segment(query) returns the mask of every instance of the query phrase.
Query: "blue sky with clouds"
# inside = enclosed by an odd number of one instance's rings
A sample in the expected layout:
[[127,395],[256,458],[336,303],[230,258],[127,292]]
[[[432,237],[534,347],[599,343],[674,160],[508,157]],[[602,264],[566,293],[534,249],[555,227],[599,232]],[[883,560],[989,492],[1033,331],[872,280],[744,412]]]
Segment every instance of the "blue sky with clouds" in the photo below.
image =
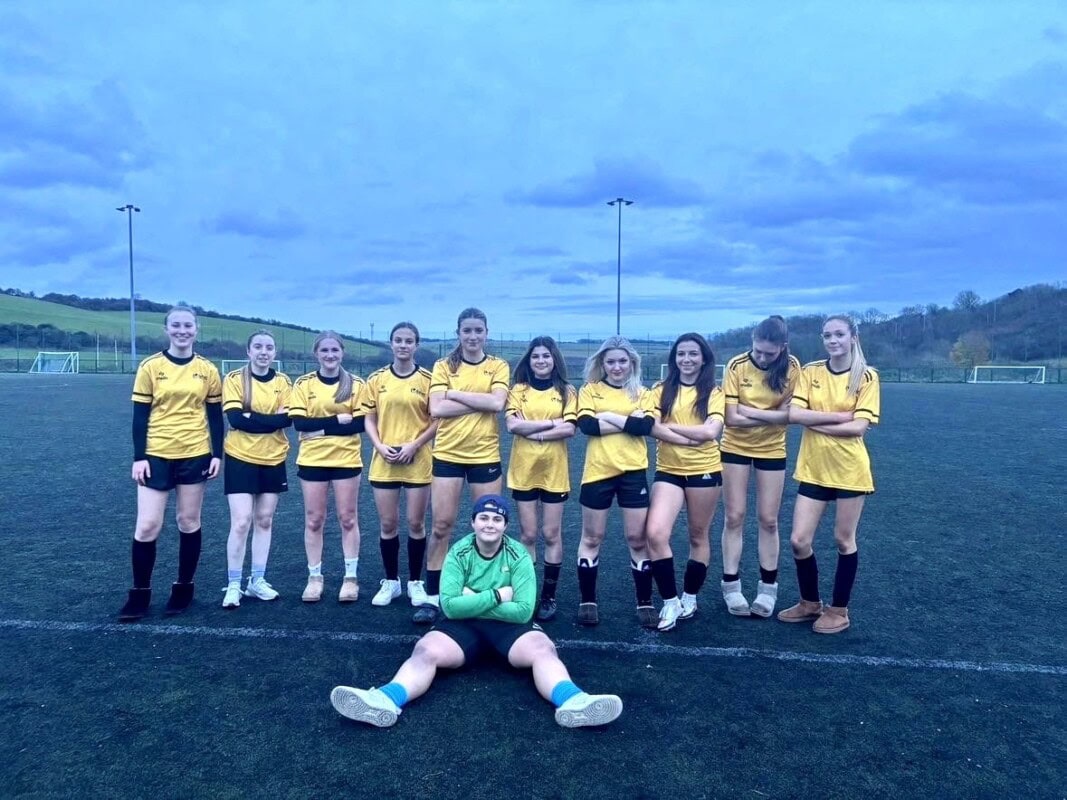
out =
[[722,330],[774,314],[950,302],[961,288],[990,297],[1030,283],[1062,281],[1067,272],[1067,6],[1061,2],[721,2],[75,3],[46,1],[0,7],[0,284],[34,291],[124,296],[128,289],[125,221],[114,206],[134,202],[137,290],[143,296],[367,334],[409,317],[432,335],[454,328],[456,311],[470,304],[486,309],[494,333],[609,333],[614,330],[617,216],[604,202],[620,194],[637,202],[623,211],[623,331],[632,334]]

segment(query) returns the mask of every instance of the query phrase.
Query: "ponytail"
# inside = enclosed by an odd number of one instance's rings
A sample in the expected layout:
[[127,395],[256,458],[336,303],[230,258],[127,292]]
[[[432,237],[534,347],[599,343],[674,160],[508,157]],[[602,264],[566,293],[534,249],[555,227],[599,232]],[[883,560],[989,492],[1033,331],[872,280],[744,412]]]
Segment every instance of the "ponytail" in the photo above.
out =
[[785,319],[778,315],[772,315],[760,323],[753,329],[752,336],[753,340],[761,340],[780,346],[781,350],[777,358],[767,366],[765,373],[764,383],[777,394],[784,393],[788,385],[790,366],[790,354],[788,344],[788,329]]
[[852,396],[857,396],[863,384],[864,376],[868,366],[859,339],[859,326],[847,314],[834,314],[824,320],[824,325],[832,320],[837,320],[845,323],[852,338],[850,351],[851,361],[847,393]]

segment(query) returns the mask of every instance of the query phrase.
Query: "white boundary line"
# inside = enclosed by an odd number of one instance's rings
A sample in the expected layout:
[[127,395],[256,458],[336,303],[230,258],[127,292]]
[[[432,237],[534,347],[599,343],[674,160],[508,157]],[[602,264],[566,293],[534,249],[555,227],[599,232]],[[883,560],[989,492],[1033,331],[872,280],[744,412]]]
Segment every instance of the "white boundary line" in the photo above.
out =
[[[887,667],[911,669],[1067,676],[1067,666],[1004,662],[983,662],[956,660],[794,652],[742,647],[679,646],[654,642],[638,642],[571,640],[555,640],[560,649],[612,652],[617,653],[718,658],[766,659],[779,661],[854,666]],[[105,633],[200,636],[230,639],[263,639],[314,640],[383,644],[412,644],[419,636],[395,634],[238,627],[234,628],[219,628],[165,624],[135,624],[68,622],[39,620],[2,619],[0,629],[46,632]]]

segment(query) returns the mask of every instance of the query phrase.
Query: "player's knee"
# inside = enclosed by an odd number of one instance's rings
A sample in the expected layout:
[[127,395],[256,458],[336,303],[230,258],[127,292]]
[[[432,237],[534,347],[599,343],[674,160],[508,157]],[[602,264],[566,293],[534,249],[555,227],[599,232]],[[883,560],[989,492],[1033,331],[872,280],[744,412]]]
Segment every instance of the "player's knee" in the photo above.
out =
[[794,533],[790,538],[790,543],[794,556],[801,557],[805,557],[809,554],[811,547],[811,540],[809,537],[798,535]]
[[839,552],[845,553],[850,552],[855,549],[855,540],[856,542],[855,532],[850,530],[834,530],[834,538]]
[[560,526],[545,526],[543,529],[543,534],[544,540],[547,545],[556,545],[560,543],[562,532]]
[[453,527],[453,523],[449,523],[434,521],[432,528],[432,538],[438,541],[446,541],[450,539]]
[[315,511],[305,511],[305,528],[308,533],[319,535],[321,536],[323,531],[325,519],[325,514]]
[[186,532],[191,532],[200,529],[201,525],[200,513],[195,513],[179,511],[176,515],[176,519],[179,531]]
[[386,539],[391,539],[397,537],[398,527],[398,522],[396,518],[388,518],[382,517],[380,520],[380,530],[381,538]]
[[758,521],[760,531],[768,534],[777,535],[778,531],[778,519],[776,516],[766,515],[760,515]]
[[252,523],[252,514],[248,513],[231,513],[231,531],[238,535],[244,535],[248,533]]
[[137,541],[146,542],[156,541],[162,529],[162,520],[154,520],[138,520],[137,524],[135,528],[134,537]]
[[520,540],[523,545],[528,547],[536,545],[537,539],[537,530],[528,530],[524,529],[520,531]]
[[339,515],[339,522],[341,527],[344,532],[351,532],[358,529],[358,515],[354,512],[346,512]]
[[[725,515],[725,528],[731,531],[736,531],[736,533],[731,533],[732,536],[739,536],[744,524],[746,514],[744,510],[728,510]],[[723,535],[727,535],[726,530]]]
[[558,658],[557,650],[553,642],[549,639],[547,635],[542,635],[530,643],[530,650],[531,660],[535,662],[541,659],[550,658]]
[[267,532],[271,531],[273,523],[273,514],[257,513],[255,516],[255,525],[258,530]]
[[425,667],[431,666],[435,667],[443,663],[445,652],[433,642],[426,642],[425,639],[420,639],[416,644],[412,653],[411,658],[417,665]]
[[423,519],[420,518],[416,519],[408,519],[408,527],[410,538],[420,539],[425,538],[426,532],[425,523]]

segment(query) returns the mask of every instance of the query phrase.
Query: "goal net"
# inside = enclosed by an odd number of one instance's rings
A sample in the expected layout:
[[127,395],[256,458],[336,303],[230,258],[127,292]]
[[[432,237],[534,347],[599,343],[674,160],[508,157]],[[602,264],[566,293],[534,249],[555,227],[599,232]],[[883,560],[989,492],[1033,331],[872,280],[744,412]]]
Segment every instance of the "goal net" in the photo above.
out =
[[[247,359],[239,360],[222,360],[220,372],[224,378],[230,372],[242,368],[248,363]],[[279,373],[284,373],[282,362],[276,360],[272,362],[272,368]]]
[[1045,366],[1013,366],[991,365],[980,365],[974,367],[967,382],[977,384],[999,384],[1003,383],[1018,384],[1045,384]]
[[79,373],[79,352],[59,352],[39,351],[36,356],[28,372],[35,373]]
[[[724,380],[725,364],[716,364],[715,371],[717,385],[721,386]],[[664,363],[660,365],[660,379],[661,381],[666,379],[668,372],[668,364]]]

